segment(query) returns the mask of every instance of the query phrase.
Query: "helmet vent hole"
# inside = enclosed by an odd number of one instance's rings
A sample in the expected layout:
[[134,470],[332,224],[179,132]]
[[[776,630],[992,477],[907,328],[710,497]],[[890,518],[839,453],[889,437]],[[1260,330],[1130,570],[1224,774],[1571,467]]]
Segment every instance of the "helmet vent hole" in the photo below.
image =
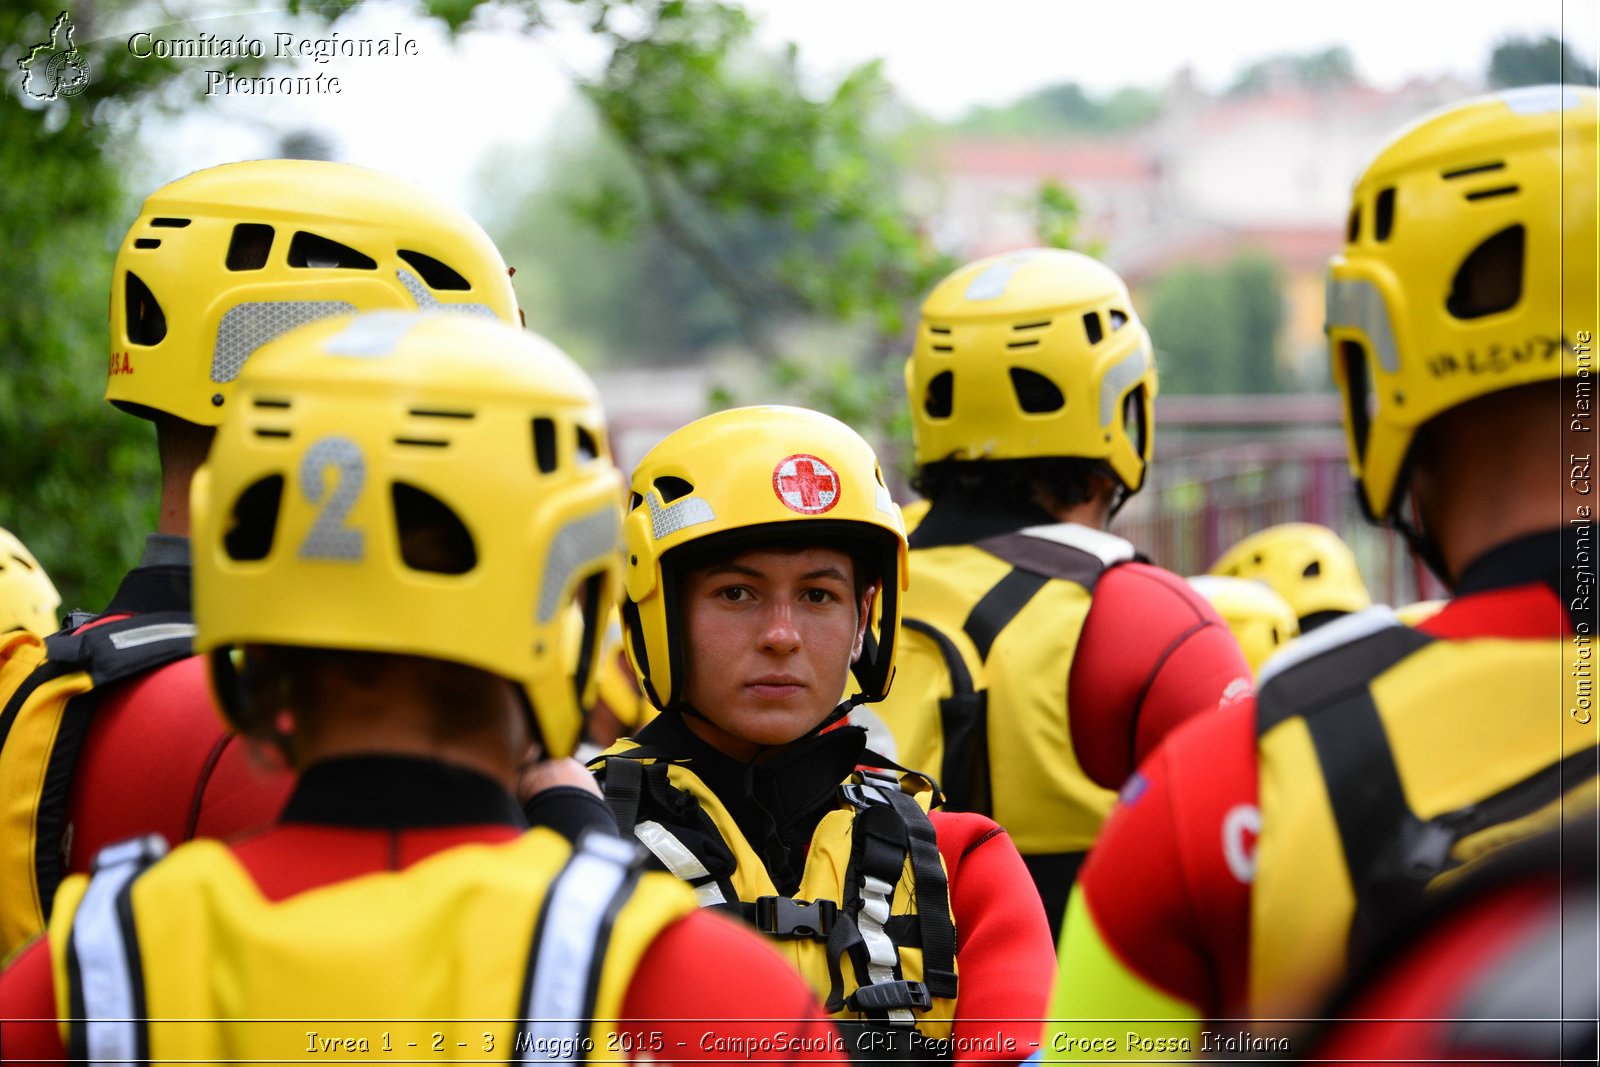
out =
[[1392,230],[1394,214],[1395,190],[1392,186],[1382,190],[1377,196],[1374,207],[1374,239],[1380,242],[1388,240]]
[[1497,197],[1516,194],[1521,191],[1519,185],[1509,185],[1474,191],[1466,194],[1465,199],[1470,202],[1474,202]]
[[577,461],[583,463],[597,459],[599,455],[599,449],[594,435],[585,427],[577,427],[576,438]]
[[1040,342],[1038,338],[1024,340],[1007,342],[1007,349],[1019,349],[1037,347]]
[[673,476],[662,476],[655,479],[653,484],[665,504],[669,504],[681,498],[691,495],[694,491],[693,484],[684,479]]
[[427,285],[434,290],[452,290],[463,291],[470,290],[471,286],[467,279],[454,269],[441,261],[425,254],[410,250],[399,250],[397,254],[400,258],[413,267]]
[[466,574],[477,565],[475,544],[467,527],[450,507],[427,491],[403,482],[394,482],[391,491],[401,558],[407,567],[419,571],[452,575]]
[[1340,342],[1339,358],[1344,370],[1345,383],[1346,416],[1357,458],[1364,463],[1371,422],[1371,416],[1375,401],[1371,393],[1370,359],[1365,347],[1357,341],[1345,340]]
[[312,233],[301,231],[295,234],[291,242],[288,255],[288,262],[291,267],[304,268],[332,268],[370,270],[377,269],[375,260],[346,245]]
[[638,492],[630,493],[628,508],[629,512],[635,510],[643,504],[643,498]]
[[1083,314],[1083,322],[1089,345],[1097,344],[1103,339],[1104,333],[1099,313],[1091,311]]
[[1129,320],[1129,316],[1124,310],[1117,308],[1111,308],[1108,312],[1112,331],[1114,332],[1123,328]]
[[242,563],[263,560],[272,550],[285,479],[280,475],[273,475],[254,482],[239,495],[233,506],[230,527],[223,539],[223,547],[229,558]]
[[1041,320],[1032,322],[1020,323],[1013,326],[1013,330],[1017,332],[1028,330],[1042,329],[1051,325],[1052,320]]
[[535,461],[539,472],[547,474],[551,473],[558,469],[559,456],[555,422],[551,418],[540,417],[532,421],[532,435]]
[[155,217],[150,222],[151,227],[174,228],[184,228],[191,224],[191,219],[170,217]]
[[923,402],[924,411],[929,418],[944,419],[951,417],[953,407],[953,372],[943,371],[931,378],[926,387]]
[[159,248],[161,244],[160,239],[150,238],[137,238],[134,243],[135,249],[152,249]]
[[261,269],[266,265],[274,237],[274,229],[270,225],[251,223],[241,223],[234,227],[225,262],[227,269],[234,271],[248,271]]
[[950,335],[952,331],[952,327],[933,325],[929,324],[929,329],[931,333],[942,335]]
[[1352,208],[1348,217],[1346,239],[1348,243],[1356,242],[1360,234],[1361,213],[1358,206]]
[[1065,399],[1060,389],[1048,377],[1028,369],[1014,367],[1009,369],[1012,385],[1022,410],[1031,414],[1041,414],[1057,411],[1064,407]]
[[1320,576],[1321,572],[1320,560],[1314,560],[1303,569],[1302,577],[1308,578],[1312,578]]
[[1442,178],[1450,180],[1468,176],[1500,170],[1504,169],[1505,165],[1504,161],[1493,161],[1487,163],[1479,164],[1448,171],[1442,173]]
[[166,324],[163,311],[149,289],[137,275],[130,272],[126,276],[125,285],[126,332],[131,343],[147,346],[159,344],[166,337]]
[[1521,297],[1525,247],[1525,231],[1523,226],[1515,225],[1498,232],[1481,243],[1468,255],[1456,272],[1446,306],[1449,313],[1457,319],[1472,319],[1507,310],[1515,306]]

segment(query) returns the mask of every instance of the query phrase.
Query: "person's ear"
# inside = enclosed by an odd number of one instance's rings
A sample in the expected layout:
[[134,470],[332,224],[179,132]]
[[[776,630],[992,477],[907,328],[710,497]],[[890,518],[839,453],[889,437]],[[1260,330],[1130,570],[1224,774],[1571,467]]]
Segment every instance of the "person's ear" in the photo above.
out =
[[872,617],[872,611],[880,586],[877,582],[863,589],[858,607],[858,616],[855,636],[852,647],[851,660],[852,665],[858,661],[864,647],[864,638]]

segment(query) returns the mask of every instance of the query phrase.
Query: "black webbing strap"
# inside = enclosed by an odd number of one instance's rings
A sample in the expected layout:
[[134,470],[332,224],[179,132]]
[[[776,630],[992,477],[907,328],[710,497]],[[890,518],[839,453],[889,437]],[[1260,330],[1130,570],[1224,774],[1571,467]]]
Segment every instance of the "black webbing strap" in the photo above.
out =
[[963,629],[971,639],[981,658],[986,660],[997,636],[1051,579],[1047,576],[1014,567],[976,603],[963,624]]
[[934,642],[944,660],[951,685],[951,695],[939,701],[944,754],[940,772],[942,782],[948,784],[947,806],[952,810],[992,814],[991,773],[987,730],[988,692],[976,689],[964,659],[952,639],[936,627],[922,620],[906,618],[901,625],[927,637]]
[[1369,690],[1364,689],[1306,719],[1324,781],[1357,901],[1349,941],[1353,954],[1373,950],[1372,939],[1398,917],[1418,911],[1429,883],[1442,872],[1460,865],[1452,854],[1457,843],[1470,834],[1529,815],[1558,799],[1564,789],[1595,776],[1598,758],[1594,748],[1583,748],[1490,796],[1424,821],[1410,809],[1387,733]]
[[605,761],[605,775],[602,793],[606,804],[615,818],[621,836],[631,840],[636,825],[644,785],[645,771],[643,763],[638,760],[625,757],[611,757]]
[[890,801],[905,825],[916,888],[916,900],[923,954],[923,980],[934,997],[954,998],[957,994],[957,977],[955,967],[956,935],[951,914],[948,883],[938,850],[936,833],[928,816],[912,797],[897,788],[889,792]]

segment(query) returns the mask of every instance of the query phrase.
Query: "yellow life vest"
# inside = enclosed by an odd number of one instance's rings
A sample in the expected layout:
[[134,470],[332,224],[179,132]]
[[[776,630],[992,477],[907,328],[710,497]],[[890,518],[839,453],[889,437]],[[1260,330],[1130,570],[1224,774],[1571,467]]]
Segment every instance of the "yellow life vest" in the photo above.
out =
[[[625,738],[602,755],[605,795],[624,833],[632,833],[670,871],[693,887],[701,905],[733,912],[764,933],[807,980],[837,1020],[915,1029],[922,1038],[944,1042],[950,1037],[957,990],[954,925],[950,913],[948,878],[927,811],[934,796],[933,785],[919,775],[856,771],[839,788],[837,806],[823,815],[810,842],[798,889],[792,898],[779,893],[765,866],[722,802],[688,766]],[[736,868],[729,877],[714,877],[705,860],[663,818],[699,822],[702,828],[715,833],[734,857]]]
[[852,713],[852,720],[868,727],[872,744],[882,746],[869,720],[880,719],[893,738],[893,750],[881,749],[905,766],[938,768],[950,810],[978,811],[1004,825],[1025,857],[1084,852],[1094,840],[1116,795],[1091,781],[1079,765],[1071,744],[1067,691],[1069,671],[1096,582],[1108,567],[1137,557],[1124,539],[1072,523],[1027,528],[970,544],[915,548],[910,554],[911,577],[893,687],[884,701]]
[[93,719],[96,699],[109,685],[190,656],[194,627],[188,613],[167,612],[136,615],[77,632],[64,631],[43,639],[21,630],[0,637],[0,820],[0,961],[42,932],[65,869],[68,849],[66,800],[80,747]]
[[1305,1015],[1340,977],[1352,948],[1361,950],[1381,917],[1392,921],[1499,847],[1556,824],[1566,806],[1595,799],[1595,732],[1561,711],[1563,641],[1495,638],[1437,639],[1400,623],[1389,610],[1377,608],[1340,619],[1300,639],[1266,666],[1258,694],[1259,842],[1243,874],[1252,876],[1250,1011],[1261,1016]]
[[74,876],[63,883],[49,930],[58,1004],[71,1006],[61,1029],[71,1056],[98,1062],[270,1062],[429,1059],[500,1061],[518,1058],[620,1060],[630,1058],[611,1028],[642,954],[663,928],[696,907],[692,894],[669,876],[640,873],[631,843],[590,834],[574,849],[555,832],[537,828],[507,843],[460,844],[397,871],[379,871],[269,901],[227,846],[213,841],[189,842],[162,860],[160,838],[135,839],[102,851],[92,877]]

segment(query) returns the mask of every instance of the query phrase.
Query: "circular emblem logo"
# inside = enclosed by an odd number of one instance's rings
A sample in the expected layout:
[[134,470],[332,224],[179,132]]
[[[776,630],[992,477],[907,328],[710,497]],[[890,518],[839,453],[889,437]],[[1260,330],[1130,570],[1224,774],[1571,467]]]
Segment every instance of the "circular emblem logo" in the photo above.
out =
[[804,514],[821,514],[831,509],[839,499],[840,483],[837,473],[822,460],[808,454],[796,454],[781,461],[773,471],[773,488],[779,499],[791,510]]

